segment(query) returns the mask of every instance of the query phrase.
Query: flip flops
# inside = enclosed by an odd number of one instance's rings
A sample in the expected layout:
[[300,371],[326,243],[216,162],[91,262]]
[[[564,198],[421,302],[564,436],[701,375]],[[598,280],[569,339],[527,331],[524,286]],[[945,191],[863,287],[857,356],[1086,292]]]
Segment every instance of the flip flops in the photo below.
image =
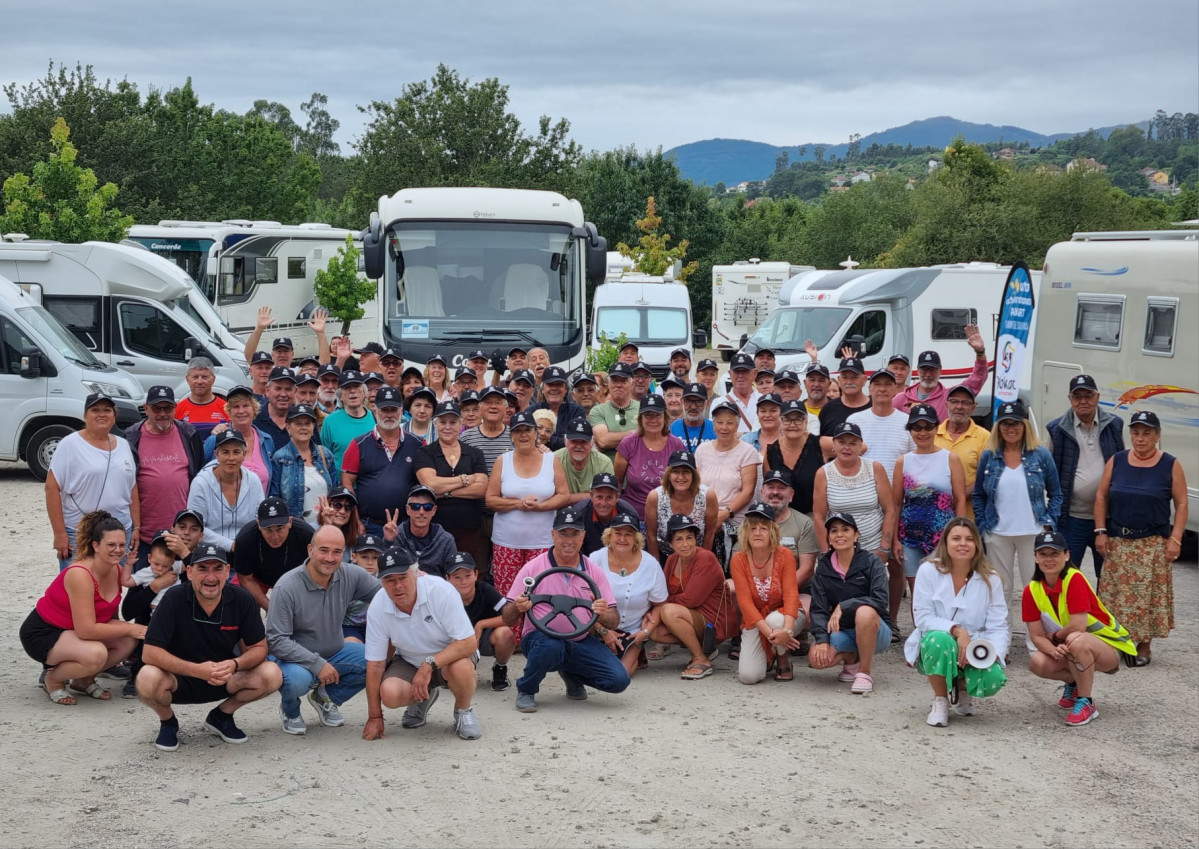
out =
[[680,676],[685,680],[698,680],[709,676],[713,674],[713,669],[711,663],[690,663],[684,670]]
[[97,683],[94,681],[84,688],[77,686],[72,682],[68,685],[72,692],[85,695],[95,700],[108,701],[112,698],[111,694]]

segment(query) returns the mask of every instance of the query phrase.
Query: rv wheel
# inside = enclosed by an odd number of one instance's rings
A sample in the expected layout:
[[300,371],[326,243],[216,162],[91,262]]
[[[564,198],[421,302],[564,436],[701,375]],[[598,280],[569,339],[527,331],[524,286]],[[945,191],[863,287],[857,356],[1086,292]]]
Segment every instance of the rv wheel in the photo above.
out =
[[40,481],[45,481],[50,471],[50,462],[55,451],[62,439],[74,431],[67,425],[50,425],[35,432],[28,443],[25,452],[25,460],[34,476]]

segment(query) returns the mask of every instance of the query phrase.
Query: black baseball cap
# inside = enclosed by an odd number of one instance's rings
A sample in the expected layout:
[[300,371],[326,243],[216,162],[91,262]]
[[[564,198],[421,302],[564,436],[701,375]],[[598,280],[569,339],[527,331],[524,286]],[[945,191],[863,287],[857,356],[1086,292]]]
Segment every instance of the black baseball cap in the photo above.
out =
[[970,396],[971,400],[976,400],[976,394],[972,388],[964,383],[961,383],[949,388],[946,395],[947,398],[951,397],[955,392],[964,392]]
[[296,386],[310,384],[319,384],[319,377],[315,374],[300,372],[296,374]]
[[298,360],[297,366],[302,366],[311,363],[320,365],[320,361],[318,357],[311,355],[306,355]]
[[375,396],[374,403],[376,408],[403,408],[403,399],[400,391],[393,387],[385,385],[379,389]]
[[584,530],[582,517],[571,507],[564,507],[558,509],[555,514],[552,529],[558,531],[569,529],[575,529],[581,532]]
[[477,382],[478,377],[475,371],[467,366],[461,366],[456,370],[454,380],[456,381],[464,379],[469,379]]
[[269,382],[282,381],[288,381],[294,384],[297,382],[296,374],[295,370],[289,367],[277,366],[270,371]]
[[574,419],[569,422],[564,436],[567,441],[585,441],[593,439],[593,429],[588,420],[580,417]]
[[665,401],[662,396],[655,394],[647,394],[640,402],[638,412],[638,416],[647,413],[665,413]]
[[1069,551],[1068,546],[1065,536],[1059,532],[1055,531],[1044,531],[1036,536],[1034,546],[1034,550],[1038,550],[1046,548],[1064,552]]
[[318,379],[331,375],[340,379],[342,372],[340,368],[335,363],[327,363],[320,366],[317,372]]
[[437,498],[436,494],[432,488],[423,484],[415,484],[409,491],[406,500],[410,500],[415,497],[422,496],[427,497],[436,502]]
[[889,364],[893,362],[901,362],[909,366],[911,365],[910,358],[906,355],[901,353],[897,353],[890,356],[887,362]]
[[465,569],[473,571],[477,571],[477,566],[472,555],[466,552],[459,552],[454,554],[450,559],[446,567],[445,572],[447,576],[457,571]]
[[996,422],[1011,421],[1025,421],[1027,418],[1027,411],[1022,401],[1018,400],[1011,402],[1006,402],[1001,405],[996,415]]
[[822,376],[827,379],[831,379],[831,373],[827,366],[820,363],[814,363],[809,365],[805,372],[805,377],[818,376]]
[[612,518],[608,525],[608,528],[625,527],[640,531],[640,520],[636,517],[620,511],[617,511]]
[[909,418],[906,427],[910,430],[914,424],[921,422],[929,423],[935,426],[940,423],[936,410],[931,405],[925,404],[914,404],[909,411]]
[[855,423],[846,421],[838,424],[834,427],[832,437],[834,439],[847,435],[862,439],[862,432],[859,426]]
[[461,416],[461,410],[457,401],[451,399],[440,403],[436,405],[433,417],[437,418],[448,415]]
[[577,386],[583,383],[590,383],[598,386],[598,382],[592,373],[591,373],[585,371],[580,373],[574,378],[572,386]]
[[372,534],[362,534],[356,540],[353,547],[353,552],[370,551],[372,550],[381,553],[385,550],[385,542],[382,537]]
[[166,536],[173,533],[172,528],[164,528],[156,532],[152,538],[151,545],[156,544],[161,541],[165,541]]
[[767,403],[776,405],[781,408],[783,402],[780,395],[774,392],[769,392],[761,395],[758,399],[755,405],[755,408]]
[[560,367],[556,366],[549,366],[542,372],[542,385],[550,383],[566,383],[568,378],[566,371]]
[[760,355],[768,355],[772,357],[775,356],[775,352],[768,347],[764,346],[759,346],[755,351],[753,356],[756,357]]
[[698,537],[700,534],[699,526],[691,516],[684,514],[673,514],[669,517],[666,528],[668,539],[672,538],[675,533],[686,530],[690,530]]
[[507,355],[509,357],[516,353],[527,354],[529,349],[519,346],[514,346],[509,349]]
[[449,366],[445,357],[439,353],[435,353],[426,360],[426,365],[436,362]]
[[652,376],[653,373],[651,368],[643,361],[638,361],[633,367],[633,373],[644,372],[649,374]]
[[375,371],[363,373],[364,382],[368,383],[372,381],[382,384],[387,381],[382,373]]
[[[380,355],[380,361],[391,359],[393,359],[403,363],[403,357],[397,348],[389,347]],[[421,371],[414,366],[410,366],[406,371],[414,370]]]
[[216,561],[227,564],[230,562],[228,552],[221,546],[211,543],[202,544],[191,554],[190,563],[195,564],[203,562]]
[[590,489],[607,488],[620,492],[620,486],[614,474],[607,472],[603,472],[595,474],[591,483]]
[[695,397],[706,400],[708,396],[707,388],[699,383],[688,383],[684,390],[684,398]]
[[267,498],[259,505],[257,513],[259,525],[263,527],[272,527],[284,525],[291,521],[286,502],[281,497],[272,496]]
[[472,389],[460,392],[458,402],[460,407],[464,407],[468,404],[478,404],[480,400],[480,393],[477,391]]
[[226,394],[226,401],[230,401],[237,396],[244,396],[252,398],[257,398],[251,387],[243,385],[236,385],[229,390]]
[[412,403],[420,397],[430,402],[435,409],[438,403],[436,392],[429,388],[422,386],[414,391],[407,399],[407,405],[410,407]]
[[884,380],[889,380],[893,383],[897,382],[894,374],[890,371],[886,369],[879,369],[872,373],[868,379],[868,382],[873,382],[877,379]]
[[485,387],[478,395],[478,401],[484,401],[493,396],[499,396],[499,399],[506,400],[506,395],[503,389],[502,389],[497,386],[494,385]]
[[527,369],[519,369],[514,372],[510,381],[510,385],[522,380],[532,386],[536,386],[536,379],[532,371]]
[[785,416],[790,413],[799,413],[806,417],[808,413],[807,409],[804,403],[800,400],[792,399],[783,403],[780,415]]
[[619,346],[618,351],[623,351],[628,348],[631,348],[635,350],[639,350],[638,345],[631,341],[627,341]]
[[678,388],[685,389],[686,383],[670,372],[663,380],[659,382],[658,386],[663,392],[668,388]]
[[274,361],[270,353],[265,351],[255,351],[252,355],[248,365],[255,365],[261,363],[265,363],[273,365]]
[[677,450],[670,454],[667,465],[668,468],[676,468],[683,467],[696,470],[697,466],[694,454],[686,450]]
[[789,487],[793,486],[791,479],[787,473],[780,469],[773,469],[764,472],[762,482],[764,486],[766,483],[775,482],[782,483]]
[[490,357],[486,352],[481,349],[476,349],[467,354],[467,361],[479,359],[490,361]]
[[193,519],[203,528],[205,525],[204,515],[198,510],[189,508],[185,508],[177,513],[174,520],[174,524],[178,524],[183,519],[189,517]]
[[176,400],[174,392],[169,386],[161,385],[155,385],[150,388],[147,394],[146,401],[146,406],[150,406],[161,403],[167,403],[174,404]]
[[1098,393],[1098,389],[1096,381],[1092,376],[1085,374],[1079,374],[1072,378],[1069,384],[1069,394],[1073,394],[1077,390],[1087,390]]
[[708,369],[719,370],[719,365],[715,360],[710,358],[705,358],[700,360],[697,366],[697,372]]
[[608,373],[610,379],[616,378],[625,379],[631,379],[633,375],[633,369],[629,364],[618,361],[611,366]]
[[742,352],[737,352],[732,358],[730,362],[730,371],[739,370],[755,370],[754,358],[749,355]]
[[272,349],[276,349],[283,348],[289,350],[294,350],[292,340],[288,337],[277,337],[272,344]]
[[865,370],[862,362],[859,358],[853,357],[840,359],[839,368],[839,373],[855,373],[864,374]]
[[357,504],[358,500],[355,490],[342,486],[337,486],[327,494],[327,499],[332,500],[336,498],[347,498]]
[[513,415],[509,422],[509,427],[510,431],[514,431],[520,427],[526,427],[535,428],[537,423],[531,412],[527,411],[522,411]]
[[114,401],[110,396],[105,393],[99,392],[88,394],[85,399],[84,408],[85,411],[98,404],[104,403],[114,407],[116,406]]
[[246,445],[246,441],[243,435],[233,428],[230,428],[216,435],[214,443],[214,451],[231,442],[236,442],[244,449]]
[[800,380],[798,373],[792,370],[784,369],[775,373],[775,384],[787,382],[798,384]]
[[918,367],[930,367],[939,369],[943,367],[940,356],[938,352],[934,350],[928,350],[920,353],[918,359]]
[[286,418],[288,422],[298,418],[307,417],[311,418],[315,423],[316,415],[314,408],[310,405],[304,404],[294,404],[289,406]]
[[1129,425],[1140,425],[1147,426],[1159,431],[1161,430],[1160,418],[1152,411],[1141,410],[1134,413],[1130,419]]
[[363,385],[366,380],[365,376],[359,371],[353,370],[346,370],[340,374],[339,381],[339,386],[343,387],[351,385]]
[[396,545],[383,552],[379,559],[377,577],[381,578],[387,575],[396,574],[401,575],[406,574],[410,571],[419,567],[415,555],[406,546]]
[[670,358],[672,359],[676,356],[681,355],[687,357],[690,361],[691,357],[691,351],[685,347],[680,346],[673,349],[670,354]]
[[833,522],[840,521],[850,526],[855,530],[859,530],[856,520],[853,515],[847,512],[839,511],[829,511],[826,515],[824,524],[826,528],[830,527]]
[[384,347],[378,342],[370,342],[359,348],[352,350],[356,354],[374,354],[381,357],[385,352]]
[[711,405],[709,409],[709,418],[714,418],[717,412],[723,410],[729,411],[740,417],[741,412],[738,406],[731,401],[724,397],[722,397],[715,400]]
[[745,511],[745,516],[757,516],[771,521],[775,521],[775,512],[774,508],[764,502],[759,501],[752,504]]

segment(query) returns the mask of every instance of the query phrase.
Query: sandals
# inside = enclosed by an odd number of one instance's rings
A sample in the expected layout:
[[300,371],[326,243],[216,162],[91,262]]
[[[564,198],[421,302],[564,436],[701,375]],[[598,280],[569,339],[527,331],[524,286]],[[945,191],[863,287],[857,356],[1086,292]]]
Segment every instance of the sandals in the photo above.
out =
[[111,693],[106,690],[98,684],[99,683],[94,681],[85,688],[77,686],[72,682],[69,682],[68,686],[73,693],[83,694],[95,700],[106,701],[110,701],[112,697]]
[[647,658],[652,661],[661,660],[670,653],[673,647],[669,644],[658,643],[654,641],[648,641],[648,648],[645,652]]
[[1136,654],[1130,665],[1135,668],[1144,667],[1150,665],[1151,661],[1151,655]]
[[64,687],[51,691],[43,687],[50,701],[57,705],[66,706],[73,706],[77,704],[75,697]]
[[711,663],[696,663],[692,662],[683,671],[681,675],[682,679],[687,680],[698,680],[709,676],[713,674],[713,669]]
[[793,681],[794,675],[791,661],[789,656],[785,655],[778,655],[775,670],[773,677],[775,681]]
[[858,672],[855,676],[851,688],[851,692],[855,694],[867,694],[872,692],[873,688],[873,684],[872,677],[868,674]]

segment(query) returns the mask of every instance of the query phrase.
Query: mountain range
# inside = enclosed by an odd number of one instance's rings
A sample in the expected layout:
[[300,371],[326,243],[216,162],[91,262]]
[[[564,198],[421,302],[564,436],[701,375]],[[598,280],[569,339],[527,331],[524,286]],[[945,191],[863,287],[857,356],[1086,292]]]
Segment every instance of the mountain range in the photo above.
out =
[[[800,157],[797,145],[782,147],[754,141],[734,139],[711,139],[684,144],[666,152],[675,158],[683,176],[697,183],[713,185],[719,181],[732,186],[744,181],[765,180],[774,171],[776,158],[786,150],[792,162],[815,159],[814,147],[823,146],[825,158],[844,158],[849,143],[831,144],[807,143],[805,156]],[[943,148],[960,134],[971,142],[1027,142],[1033,147],[1049,145],[1058,140],[1071,137],[1078,133],[1041,134],[1021,127],[973,123],[946,116],[941,116],[917,121],[861,137],[860,143],[863,151],[875,143],[919,147],[931,146]],[[1105,138],[1115,126],[1096,129]],[[1141,122],[1139,126],[1145,127],[1149,122]]]

